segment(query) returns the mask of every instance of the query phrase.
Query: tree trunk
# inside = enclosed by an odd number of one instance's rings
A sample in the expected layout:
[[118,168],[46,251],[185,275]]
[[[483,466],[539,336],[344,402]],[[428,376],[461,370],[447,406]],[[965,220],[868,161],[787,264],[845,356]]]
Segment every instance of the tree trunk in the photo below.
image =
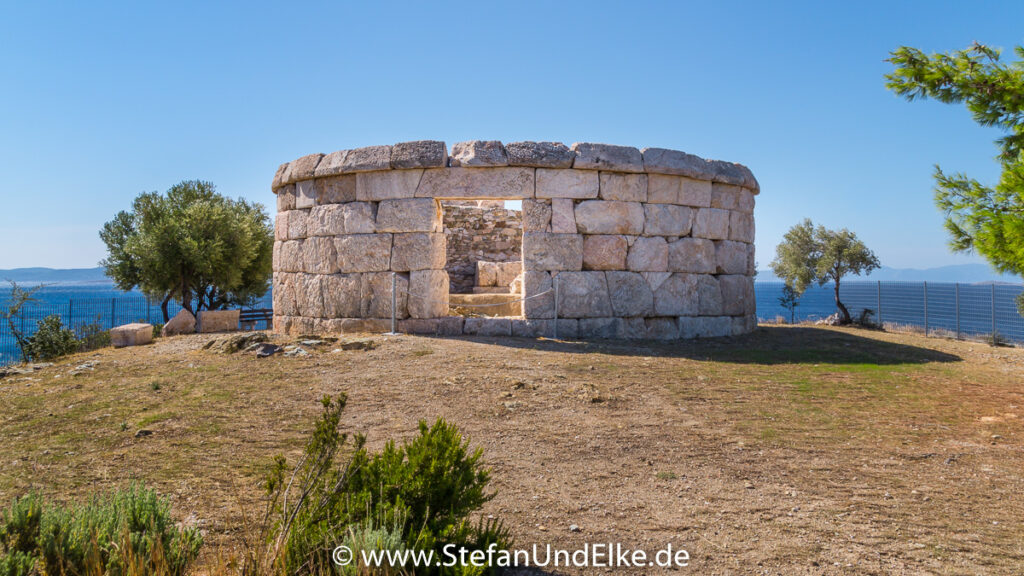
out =
[[170,320],[169,315],[168,306],[172,296],[169,292],[161,303],[161,309],[165,325]]
[[840,316],[840,322],[843,324],[849,324],[852,320],[849,312],[847,308],[840,300],[840,286],[839,281],[837,278],[835,282],[834,293],[835,300]]

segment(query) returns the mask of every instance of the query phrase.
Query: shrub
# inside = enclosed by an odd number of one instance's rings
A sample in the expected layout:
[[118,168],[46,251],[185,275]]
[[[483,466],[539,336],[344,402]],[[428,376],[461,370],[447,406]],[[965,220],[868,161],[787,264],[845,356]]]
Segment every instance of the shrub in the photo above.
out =
[[97,322],[80,325],[77,330],[80,351],[89,351],[111,346],[111,338],[109,330],[106,330]]
[[28,352],[32,360],[48,360],[76,352],[80,346],[74,332],[64,326],[59,315],[54,314],[46,317],[37,323],[37,331],[28,338]]
[[0,514],[0,574],[7,576],[42,573],[69,576],[105,575],[110,576],[181,576],[198,555],[202,540],[198,532],[192,528],[179,529],[171,520],[169,503],[153,492],[138,485],[103,496],[92,498],[88,503],[65,506],[46,505],[37,495],[29,495],[14,501],[9,510]]

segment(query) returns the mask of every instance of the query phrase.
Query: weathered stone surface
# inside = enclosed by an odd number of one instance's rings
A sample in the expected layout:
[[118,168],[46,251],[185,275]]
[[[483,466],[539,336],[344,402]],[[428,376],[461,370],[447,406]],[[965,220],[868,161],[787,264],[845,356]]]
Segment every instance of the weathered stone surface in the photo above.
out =
[[131,323],[115,327],[110,330],[111,344],[114,348],[144,345],[152,342],[153,338],[153,325],[148,323]]
[[304,265],[302,240],[291,240],[282,243],[279,258],[275,265],[275,270],[283,272],[302,272]]
[[463,333],[467,335],[488,336],[511,336],[511,319],[506,317],[470,317],[465,319],[463,326]]
[[551,205],[551,232],[556,233],[577,234],[577,227],[574,212],[574,203],[572,199],[564,198],[553,198]]
[[276,193],[277,195],[277,208],[278,212],[282,212],[295,209],[295,185],[289,185],[279,188]]
[[287,229],[287,240],[303,239],[307,236],[308,228],[307,224],[309,211],[305,210],[293,210],[280,215],[284,221],[283,228]]
[[393,199],[413,198],[425,170],[403,170],[372,172],[362,172],[357,174],[356,199],[362,201],[377,201]]
[[640,237],[635,240],[629,250],[627,257],[627,268],[632,271],[641,272],[641,271],[664,272],[668,270],[668,245],[665,239],[661,237]]
[[345,318],[358,317],[360,312],[360,301],[361,279],[359,274],[333,274],[321,276],[321,289],[323,296],[323,310],[325,318]]
[[566,271],[580,270],[582,266],[583,239],[579,234],[562,234],[531,232],[523,232],[523,254],[524,268],[529,270]]
[[682,238],[668,244],[668,270],[674,272],[684,272],[702,274],[714,274],[717,270],[717,265],[715,245],[713,241],[700,238]]
[[595,171],[564,169],[545,169],[541,168],[536,170],[536,198],[559,198],[590,199],[597,198],[599,193],[599,173]]
[[740,274],[738,275],[722,275],[718,277],[720,287],[722,295],[722,314],[732,316],[750,315],[756,313],[756,304],[754,287],[752,277]]
[[338,272],[345,273],[390,271],[392,234],[356,234],[335,237],[334,242],[337,252]]
[[450,162],[452,167],[471,167],[508,166],[508,158],[504,147],[500,141],[493,140],[491,141],[473,140],[454,144]]
[[671,275],[657,286],[653,294],[653,300],[654,316],[684,316],[695,315],[699,312],[698,289],[698,277],[690,274],[675,273]]
[[[361,303],[360,316],[364,318],[390,318],[392,314],[392,272],[377,272],[361,274]],[[395,276],[397,285],[396,300],[396,319],[402,319],[408,317],[408,307],[409,275],[400,273]]]
[[757,319],[756,315],[750,315],[746,316],[732,317],[732,335],[737,336],[749,333],[755,330],[757,326]]
[[307,180],[296,183],[296,194],[295,207],[298,209],[310,208],[316,204],[317,193],[316,180]]
[[331,176],[335,176],[343,173],[344,165],[344,161],[348,152],[347,150],[340,150],[331,153],[323,157],[314,171],[314,176],[318,179]]
[[723,240],[728,238],[729,224],[729,212],[725,210],[710,208],[701,208],[696,211],[692,231],[694,237],[716,240]]
[[290,163],[289,167],[286,171],[286,179],[282,182],[285,185],[313,178],[315,170],[324,155],[319,153],[304,156]]
[[391,155],[391,168],[396,169],[410,169],[443,167],[447,166],[448,158],[446,145],[443,141],[421,140],[395,144],[392,148]]
[[440,206],[437,201],[429,198],[410,198],[398,200],[384,200],[379,203],[377,213],[376,228],[377,232],[440,232],[442,215]]
[[273,276],[272,299],[272,305],[275,315],[282,315],[293,316],[298,314],[293,287],[293,273],[274,272]]
[[458,336],[463,334],[463,328],[464,318],[460,316],[449,316],[437,318],[410,318],[400,321],[398,325],[399,331],[403,333],[414,334],[425,334],[441,336]]
[[716,250],[716,259],[717,267],[716,272],[720,274],[745,274],[747,269],[748,245],[744,243],[724,240],[724,241],[715,242]]
[[637,235],[643,233],[644,225],[644,209],[642,204],[637,202],[625,202],[594,200],[586,200],[576,205],[575,210],[576,226],[580,233],[591,234],[618,234]]
[[643,316],[651,314],[653,310],[653,294],[646,280],[639,273],[622,271],[607,271],[606,278],[609,296],[613,314],[620,317]]
[[285,181],[289,171],[290,163],[282,163],[278,168],[272,181],[271,189],[276,193],[279,189],[285,185]]
[[632,147],[593,143],[575,143],[570,147],[576,156],[573,167],[577,169],[583,169],[604,170],[622,172],[633,172],[640,173],[644,171],[642,154],[638,149]]
[[655,340],[670,340],[679,338],[679,330],[676,318],[658,317],[644,318],[645,326],[645,338]]
[[578,337],[586,339],[611,339],[618,338],[621,331],[620,326],[622,319],[618,318],[605,317],[603,318],[583,318],[578,321]]
[[745,187],[752,190],[755,194],[759,191],[759,185],[749,168],[740,164],[717,160],[708,161],[714,173],[713,180],[717,182]]
[[625,237],[618,235],[584,235],[583,240],[583,270],[622,270],[626,268],[626,258],[628,247]]
[[753,215],[737,211],[730,212],[729,239],[753,244],[755,236],[755,228]]
[[345,226],[343,205],[337,204],[329,204],[327,205],[317,206],[311,209],[306,220],[307,236],[331,236],[345,234]]
[[341,320],[340,325],[341,332],[345,334],[372,333],[384,333],[390,331],[390,320],[381,318],[347,318]]
[[742,188],[739,195],[738,204],[738,211],[751,214],[753,213],[755,206],[755,195],[750,189]]
[[726,184],[714,183],[712,186],[712,192],[711,207],[714,208],[729,210],[735,210],[739,209],[740,195],[743,189],[739,186]]
[[699,275],[697,279],[698,305],[698,314],[708,316],[717,316],[722,314],[722,296],[718,280],[714,276],[706,275]]
[[300,274],[292,275],[291,285],[295,299],[296,309],[299,317],[316,318],[324,316],[324,303],[322,285],[322,274]]
[[747,259],[747,268],[745,273],[749,276],[754,277],[756,274],[756,263],[755,244],[748,244],[747,247],[748,258]]
[[274,236],[276,242],[284,241],[288,239],[288,212],[279,212],[276,216],[274,222]]
[[194,315],[185,309],[182,309],[162,327],[161,332],[162,337],[193,333],[195,332],[196,322]]
[[727,316],[718,316],[714,317],[700,316],[694,317],[684,316],[678,318],[678,322],[680,331],[680,337],[685,339],[700,338],[708,338],[728,336],[732,336],[732,319]]
[[511,262],[498,262],[476,261],[476,286],[481,287],[509,287],[522,272],[522,260]]
[[535,142],[527,141],[510,143],[505,146],[510,166],[526,166],[544,168],[571,168],[575,155],[565,144],[554,142]]
[[[411,318],[435,318],[447,316],[449,307],[449,280],[448,275],[442,268],[433,270],[415,270],[409,273],[409,284],[408,311]],[[443,244],[443,234],[440,238]]]
[[443,271],[445,264],[445,235],[441,233],[399,233],[394,235],[390,267],[393,271],[404,271],[433,269]]
[[448,168],[426,169],[415,195],[417,197],[447,199],[487,198],[512,200],[534,198],[534,170],[529,168],[513,167],[481,168]]
[[552,205],[548,202],[533,200],[522,200],[522,214],[523,230],[533,232],[551,232]]
[[343,161],[343,172],[350,173],[389,170],[391,158],[391,146],[371,146],[349,150]]
[[352,202],[356,200],[357,175],[353,174],[319,178],[315,181],[317,204],[332,204]]
[[605,272],[593,271],[585,272],[561,272],[554,279],[558,284],[558,292],[557,313],[559,317],[577,318],[607,317],[612,315],[612,311],[608,291]]
[[[555,329],[555,321],[550,319],[521,319],[511,318],[512,336],[519,337],[534,338],[543,337],[552,338],[556,336]],[[578,321],[574,319],[557,319],[557,339],[572,339],[578,337]]]
[[645,148],[642,152],[645,171],[649,173],[680,175],[699,180],[712,180],[715,175],[715,170],[709,162],[697,156],[679,151],[660,148]]
[[634,202],[647,202],[648,178],[646,174],[630,174],[611,172],[600,172],[600,198],[604,200]]
[[342,205],[345,233],[350,234],[370,234],[376,232],[376,223],[377,205],[373,203],[359,202],[350,202]]
[[329,274],[338,272],[338,260],[333,237],[314,237],[305,239],[302,244],[303,262],[302,271],[312,274]]
[[690,234],[693,216],[692,208],[669,204],[644,204],[645,220],[643,234],[650,236],[685,236]]
[[240,310],[204,310],[199,312],[199,324],[201,333],[207,333],[237,331],[239,327]]
[[709,207],[711,202],[712,182],[696,180],[680,176],[648,174],[648,203],[676,204],[697,207]]
[[[523,314],[525,318],[554,318],[554,296],[552,290],[552,278],[550,272],[525,270],[523,274],[523,295],[526,299],[522,302]],[[532,297],[540,294],[545,294],[542,296]]]
[[664,282],[672,276],[672,272],[640,272],[641,276],[643,276],[648,283],[653,293],[656,292]]

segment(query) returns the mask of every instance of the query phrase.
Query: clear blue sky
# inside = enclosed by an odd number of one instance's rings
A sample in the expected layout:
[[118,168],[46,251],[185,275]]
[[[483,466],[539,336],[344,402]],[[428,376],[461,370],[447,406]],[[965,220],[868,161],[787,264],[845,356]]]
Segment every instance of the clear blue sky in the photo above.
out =
[[1008,49],[1024,41],[1024,2],[603,3],[595,2],[440,3],[173,3],[7,2],[0,4],[0,195],[0,267],[92,267],[105,255],[97,230],[142,191],[164,190],[181,179],[213,180],[221,192],[274,205],[269,185],[278,164],[308,153],[415,139],[440,139],[449,143],[469,139],[587,141],[672,148],[749,165],[762,184],[756,210],[758,259],[764,268],[785,230],[803,217],[856,231],[889,267],[928,267],[981,260],[948,253],[940,215],[933,207],[931,172],[934,163],[991,182],[997,177],[995,130],[975,127],[963,107],[905,102],[884,90],[887,52],[903,44],[937,52],[965,47],[975,40]]

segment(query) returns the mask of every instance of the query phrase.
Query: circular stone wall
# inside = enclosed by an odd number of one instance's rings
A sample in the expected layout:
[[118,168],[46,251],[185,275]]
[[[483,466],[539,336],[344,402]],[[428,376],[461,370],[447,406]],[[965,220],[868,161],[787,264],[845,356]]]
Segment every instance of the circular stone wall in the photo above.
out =
[[[568,147],[560,143],[475,141],[455,144],[450,157],[443,141],[419,141],[305,156],[280,166],[271,185],[277,197],[273,275],[274,331],[286,333],[335,333],[390,330],[393,278],[397,280],[395,313],[400,331],[409,333],[549,336],[556,332],[560,337],[669,339],[734,335],[750,332],[756,326],[754,287],[754,203],[760,187],[748,168],[738,164],[704,159],[674,150],[579,143]],[[509,318],[466,318],[448,315],[449,280],[445,268],[445,241],[440,200],[522,200],[523,317]]]

